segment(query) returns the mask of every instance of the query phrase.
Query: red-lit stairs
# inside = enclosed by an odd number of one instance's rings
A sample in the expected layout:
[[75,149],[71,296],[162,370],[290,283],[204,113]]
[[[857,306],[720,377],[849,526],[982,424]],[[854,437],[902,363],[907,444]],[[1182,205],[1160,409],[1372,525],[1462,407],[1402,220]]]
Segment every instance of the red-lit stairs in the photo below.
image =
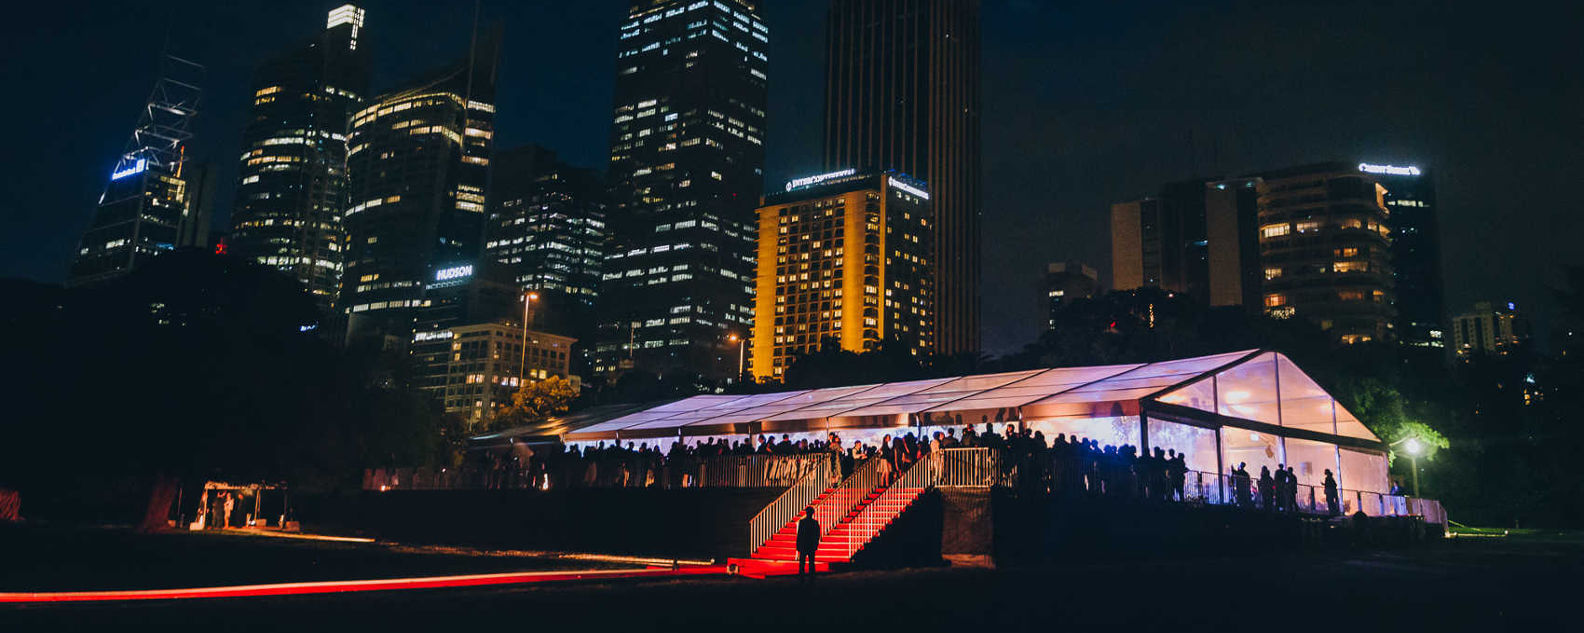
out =
[[[822,536],[815,558],[821,572],[831,564],[847,563],[900,516],[927,488],[918,485],[904,486],[903,482],[911,478],[903,477],[894,485],[874,487],[854,501],[852,492],[838,494],[839,488],[827,489],[811,504],[819,515],[840,515],[840,520]],[[754,551],[748,560],[736,559],[744,575],[775,575],[782,569],[790,570],[781,573],[796,573],[796,535],[799,516],[788,522],[771,539]],[[826,505],[849,503],[845,511],[830,512]]]

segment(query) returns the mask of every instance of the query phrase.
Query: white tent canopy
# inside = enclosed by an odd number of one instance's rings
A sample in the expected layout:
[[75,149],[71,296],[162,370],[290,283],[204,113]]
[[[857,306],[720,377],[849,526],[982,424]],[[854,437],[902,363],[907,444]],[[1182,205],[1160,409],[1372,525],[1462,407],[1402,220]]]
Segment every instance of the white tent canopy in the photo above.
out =
[[1152,363],[1062,368],[749,395],[699,395],[602,422],[570,433],[565,440],[576,441],[705,436],[767,432],[812,432],[843,428],[893,428],[913,425],[934,426],[992,418],[1025,420],[1049,418],[1136,416],[1154,406],[1210,424],[1291,429],[1306,437],[1339,436],[1378,445],[1380,440],[1281,353],[1251,350]]

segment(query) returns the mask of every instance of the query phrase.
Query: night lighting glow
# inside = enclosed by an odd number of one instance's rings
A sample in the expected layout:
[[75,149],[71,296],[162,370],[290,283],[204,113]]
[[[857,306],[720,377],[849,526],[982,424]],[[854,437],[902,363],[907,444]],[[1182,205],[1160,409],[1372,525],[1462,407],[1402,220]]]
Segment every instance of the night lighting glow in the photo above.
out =
[[456,266],[437,270],[435,276],[435,281],[446,281],[468,277],[473,274],[473,265],[468,265]]
[[1422,172],[1418,167],[1414,166],[1401,167],[1389,165],[1374,165],[1366,163],[1360,163],[1358,166],[1359,171],[1366,173],[1385,175],[1406,176],[1420,176]]
[[147,165],[146,159],[140,158],[131,166],[117,171],[113,171],[111,175],[111,180],[117,180],[146,171]]
[[786,182],[785,189],[788,191],[798,188],[816,185],[832,179],[855,175],[857,171],[854,167],[842,170],[793,179]]
[[923,190],[913,186],[894,178],[887,179],[891,186],[899,190],[914,195],[926,201],[930,198],[929,194]]

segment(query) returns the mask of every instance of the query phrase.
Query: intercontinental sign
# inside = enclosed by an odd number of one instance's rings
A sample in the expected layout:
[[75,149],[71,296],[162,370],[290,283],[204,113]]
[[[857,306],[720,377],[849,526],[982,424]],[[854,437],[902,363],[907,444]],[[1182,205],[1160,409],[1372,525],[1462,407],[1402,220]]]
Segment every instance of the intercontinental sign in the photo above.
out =
[[1401,167],[1389,165],[1375,165],[1361,162],[1358,166],[1359,171],[1366,173],[1381,175],[1406,176],[1421,176],[1421,170],[1415,166],[1409,166]]

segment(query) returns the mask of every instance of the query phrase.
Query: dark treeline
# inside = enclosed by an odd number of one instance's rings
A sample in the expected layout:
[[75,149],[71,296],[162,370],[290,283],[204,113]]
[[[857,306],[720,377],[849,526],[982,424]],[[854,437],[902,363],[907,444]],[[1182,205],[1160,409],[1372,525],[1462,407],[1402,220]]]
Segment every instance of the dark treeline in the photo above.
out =
[[24,282],[6,282],[7,307],[3,317],[8,332],[4,438],[0,443],[0,486],[22,490],[24,515],[50,511],[82,518],[129,520],[156,480],[193,488],[207,479],[239,481],[288,481],[299,490],[355,489],[364,465],[425,464],[444,459],[461,430],[405,382],[403,364],[375,354],[344,351],[317,335],[326,322],[298,284],[270,270],[233,258],[197,252],[178,252],[155,259],[131,275],[103,287],[70,290]]

